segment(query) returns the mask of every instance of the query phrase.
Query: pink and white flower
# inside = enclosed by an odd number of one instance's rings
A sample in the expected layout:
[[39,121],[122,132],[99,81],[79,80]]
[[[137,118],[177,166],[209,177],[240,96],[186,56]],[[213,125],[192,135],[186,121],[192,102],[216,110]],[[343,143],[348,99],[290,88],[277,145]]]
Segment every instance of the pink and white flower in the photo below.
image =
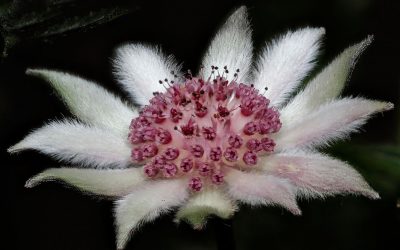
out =
[[35,131],[11,148],[9,152],[34,149],[76,166],[48,169],[27,181],[26,187],[32,187],[44,181],[59,180],[92,194],[115,197],[115,216],[117,228],[117,248],[123,249],[131,233],[141,225],[177,207],[176,221],[184,220],[201,229],[210,214],[229,219],[238,208],[237,203],[272,205],[280,206],[297,215],[302,214],[296,203],[297,198],[323,197],[340,194],[354,194],[376,199],[380,197],[365,181],[360,174],[344,162],[317,152],[317,149],[339,139],[343,139],[362,125],[371,115],[393,108],[392,103],[339,96],[359,56],[372,41],[370,37],[346,49],[291,99],[293,93],[314,65],[325,30],[321,28],[305,28],[288,32],[267,44],[252,67],[253,51],[250,28],[245,7],[241,7],[231,15],[214,38],[203,59],[203,65],[198,74],[184,73],[171,56],[165,56],[158,48],[139,44],[130,44],[118,49],[114,69],[119,82],[139,108],[128,104],[94,83],[66,73],[42,69],[28,69],[27,74],[43,78],[52,85],[77,119],[54,121]]

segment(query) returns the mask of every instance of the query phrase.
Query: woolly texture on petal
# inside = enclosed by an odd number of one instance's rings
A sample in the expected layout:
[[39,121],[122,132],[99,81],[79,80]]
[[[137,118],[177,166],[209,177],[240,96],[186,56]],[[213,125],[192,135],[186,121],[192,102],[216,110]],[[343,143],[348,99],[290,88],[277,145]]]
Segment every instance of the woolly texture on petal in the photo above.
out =
[[58,159],[72,163],[98,167],[125,167],[131,164],[130,154],[131,150],[127,140],[123,137],[110,131],[85,125],[75,121],[54,121],[47,125],[34,131],[27,136],[20,142],[8,149],[9,152],[14,153],[22,150],[31,149],[37,150],[43,153],[48,154]]
[[116,202],[115,212],[117,232],[117,248],[122,250],[125,246],[127,241],[129,240],[130,234],[137,230],[142,224],[153,220],[162,214],[168,212],[174,207],[181,206],[188,196],[186,185],[187,180],[177,179],[170,179],[172,180],[158,181],[151,181],[135,189],[128,195],[121,200]]
[[294,121],[290,124],[283,125],[280,131],[271,137],[276,141],[276,151],[286,150],[297,147],[299,148],[306,147],[311,148],[326,145],[335,140],[344,138],[352,132],[355,132],[360,126],[364,124],[369,117],[375,113],[385,111],[394,107],[391,103],[369,100],[361,98],[345,98],[328,103],[311,113],[299,118],[296,122]]
[[230,218],[234,213],[237,209],[236,204],[232,201],[221,191],[217,189],[206,189],[208,190],[203,190],[189,199],[187,203],[182,207],[179,210],[176,215],[176,222],[183,220],[191,224],[195,229],[199,229],[203,228],[206,223],[207,218],[212,215],[215,215],[221,218],[226,219]]
[[296,215],[300,215],[301,212],[297,205],[295,196],[294,189],[288,181],[277,177],[271,176],[263,175],[258,172],[244,172],[237,170],[232,170],[226,175],[225,179],[227,184],[228,192],[233,199],[252,205],[277,205],[285,208]]
[[248,20],[246,7],[242,6],[231,15],[215,36],[210,45],[202,61],[204,68],[202,72],[202,78],[207,79],[210,75],[212,65],[220,67],[218,68],[221,74],[223,71],[222,67],[227,66],[229,71],[228,79],[232,79],[236,69],[240,69],[240,73],[238,75],[238,83],[246,79],[252,62],[252,53],[253,49],[252,40],[252,32]]
[[139,44],[129,44],[121,47],[116,51],[116,56],[114,60],[114,72],[118,81],[129,94],[134,102],[140,105],[147,105],[149,100],[153,97],[153,92],[164,92],[165,90],[163,85],[159,84],[159,80],[169,79],[173,77],[171,71],[179,75],[181,67],[177,64],[172,56],[166,56],[162,53],[161,48]]
[[283,104],[290,95],[298,86],[302,80],[313,67],[315,58],[318,54],[320,46],[320,40],[325,33],[325,28],[304,28],[293,32],[289,31],[284,35],[274,40],[266,46],[257,62],[253,82],[256,88],[262,91],[265,87],[269,87],[265,95],[270,100],[272,105],[279,106]]
[[138,115],[137,111],[123,103],[120,99],[103,88],[94,83],[73,75],[66,73],[55,71],[40,69],[28,69],[27,74],[39,77],[49,82],[72,112],[75,115],[81,120],[85,122],[99,127],[106,128],[124,135],[128,132],[128,129],[131,119]]
[[371,44],[373,37],[369,35],[365,40],[346,49],[326,67],[298,94],[294,97],[286,107],[281,110],[281,120],[283,124],[289,124],[296,121],[300,117],[305,115],[316,109],[321,105],[337,97],[341,92],[350,76],[353,69],[359,57],[366,48]]
[[117,169],[113,170],[83,169],[75,168],[52,168],[46,170],[39,174],[33,177],[27,181],[25,187],[31,188],[43,182],[52,181],[62,181],[83,191],[98,195],[111,196],[121,196],[126,195],[136,186],[144,182],[145,180],[142,168]]
[[299,195],[306,198],[313,197],[318,197],[322,198],[326,196],[341,194],[357,194],[362,195],[376,200],[380,196],[368,185],[360,174],[346,163],[318,153],[308,152],[288,152],[286,153],[272,155],[263,163],[262,168],[268,174],[272,174],[279,177],[287,179],[296,187]]

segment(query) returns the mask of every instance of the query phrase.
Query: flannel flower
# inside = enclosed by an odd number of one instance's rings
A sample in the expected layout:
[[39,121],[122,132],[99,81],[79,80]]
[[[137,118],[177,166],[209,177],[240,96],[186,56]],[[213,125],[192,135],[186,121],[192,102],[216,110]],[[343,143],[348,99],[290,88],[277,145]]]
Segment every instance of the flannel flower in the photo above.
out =
[[26,187],[32,187],[42,182],[57,180],[89,193],[102,196],[115,197],[115,214],[118,250],[124,248],[131,234],[141,225],[173,209],[177,209],[176,221],[183,220],[200,229],[210,214],[229,219],[238,208],[238,203],[281,206],[296,215],[302,214],[296,203],[296,198],[321,198],[338,194],[354,194],[376,199],[380,197],[365,181],[360,174],[346,163],[320,153],[316,149],[347,136],[361,126],[372,114],[391,109],[393,104],[385,102],[339,96],[359,56],[371,41],[370,37],[346,49],[291,99],[292,94],[312,68],[320,46],[320,41],[325,32],[323,28],[306,28],[288,32],[267,44],[253,66],[251,32],[245,7],[241,7],[232,14],[213,39],[203,59],[199,73],[193,76],[190,71],[183,73],[172,57],[164,56],[158,48],[139,44],[125,45],[117,50],[114,68],[118,81],[139,109],[127,104],[120,99],[94,83],[66,73],[41,69],[28,69],[27,74],[42,78],[50,83],[77,119],[54,121],[34,131],[8,151],[12,153],[27,149],[34,149],[76,166],[48,169],[27,181]]

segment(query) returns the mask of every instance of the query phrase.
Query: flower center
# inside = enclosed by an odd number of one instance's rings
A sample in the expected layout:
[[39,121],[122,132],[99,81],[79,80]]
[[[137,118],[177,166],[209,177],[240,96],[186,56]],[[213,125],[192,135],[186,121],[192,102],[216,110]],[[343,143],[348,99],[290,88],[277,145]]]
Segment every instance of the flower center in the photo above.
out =
[[[189,177],[188,187],[194,191],[200,191],[204,185],[212,184],[217,185],[223,183],[225,170],[230,167],[245,171],[255,167],[258,163],[260,157],[274,151],[275,142],[267,135],[277,132],[281,127],[278,111],[273,107],[269,107],[269,100],[251,85],[236,82],[237,78],[237,72],[232,82],[226,79],[228,71],[225,66],[224,74],[216,76],[212,74],[207,80],[186,74],[185,79],[178,83],[166,79],[160,82],[166,89],[165,93],[155,93],[149,104],[141,109],[139,117],[132,120],[130,127],[129,140],[133,147],[131,157],[132,161],[136,164],[144,165],[144,172],[150,178],[173,178],[185,176]],[[217,67],[213,67],[213,71],[218,69]]]

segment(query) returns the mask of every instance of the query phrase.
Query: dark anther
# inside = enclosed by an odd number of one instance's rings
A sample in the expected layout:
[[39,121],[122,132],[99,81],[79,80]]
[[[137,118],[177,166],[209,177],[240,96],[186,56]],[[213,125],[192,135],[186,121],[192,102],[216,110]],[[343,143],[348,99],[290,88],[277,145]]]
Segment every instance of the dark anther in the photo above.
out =
[[237,77],[239,75],[236,73],[235,72],[234,77]]
[[179,77],[175,74],[174,77],[175,78]]
[[168,79],[166,78],[163,80],[166,82],[168,82]]
[[169,72],[173,75],[176,73],[173,71]]
[[177,130],[178,129],[176,125],[174,128],[174,130]]
[[192,75],[191,70],[187,70],[187,71],[188,72],[184,73],[184,77],[187,79],[193,80],[192,79]]
[[219,67],[215,66],[215,69],[218,70],[218,68]]
[[225,70],[225,73],[229,73],[229,71],[227,70]]
[[171,81],[172,85],[174,82],[172,79]]
[[227,70],[227,66],[225,64],[224,69]]
[[159,80],[159,84],[163,84],[162,80]]
[[267,91],[268,89],[268,87],[263,88]]
[[215,66],[212,65],[211,68],[213,71],[215,68]]
[[254,87],[254,84],[250,84],[251,87]]
[[241,71],[238,69],[236,69],[236,72],[239,73]]
[[204,94],[204,90],[200,90],[200,94],[203,95]]

